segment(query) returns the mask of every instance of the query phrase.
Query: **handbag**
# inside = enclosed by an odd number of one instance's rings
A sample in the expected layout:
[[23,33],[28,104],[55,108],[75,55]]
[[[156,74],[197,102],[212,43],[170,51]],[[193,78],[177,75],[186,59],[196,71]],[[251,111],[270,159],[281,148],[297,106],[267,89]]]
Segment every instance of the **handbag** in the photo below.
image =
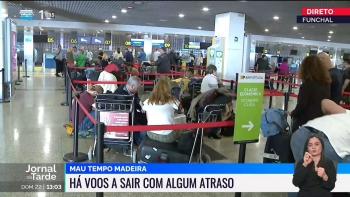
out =
[[60,50],[58,54],[53,57],[54,61],[56,58],[56,56],[58,56],[61,52]]
[[218,93],[217,89],[212,89],[214,90],[211,90],[205,93],[205,95],[199,100],[198,104],[200,107],[204,107],[212,103],[216,97],[217,97],[219,93]]

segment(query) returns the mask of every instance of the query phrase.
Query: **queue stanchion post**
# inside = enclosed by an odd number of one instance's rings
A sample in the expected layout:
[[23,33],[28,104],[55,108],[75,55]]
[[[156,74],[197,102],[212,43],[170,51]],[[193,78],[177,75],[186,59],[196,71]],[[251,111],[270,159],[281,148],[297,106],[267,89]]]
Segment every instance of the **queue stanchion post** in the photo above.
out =
[[23,82],[20,77],[20,69],[21,67],[20,66],[21,62],[18,62],[17,65],[17,79],[15,83],[15,85],[20,85],[20,82]]
[[[100,122],[96,124],[97,128],[97,134],[96,151],[96,162],[99,163],[104,163],[104,134],[106,130],[106,127],[104,123]],[[103,197],[104,195],[104,193],[102,192],[96,192],[96,197]]]
[[28,74],[27,76],[27,59],[25,59],[24,63],[24,67],[25,75],[22,77],[29,78]]
[[68,121],[72,120],[71,114],[72,104],[72,92],[71,81],[69,77],[67,77],[67,88],[66,86],[67,92],[66,97],[68,97],[68,119],[69,117]]
[[292,84],[291,86],[292,80],[292,75],[289,75],[288,80],[288,92],[292,92]]
[[1,73],[2,79],[1,83],[2,81],[2,95],[0,103],[6,103],[10,102],[10,100],[6,98],[6,90],[8,90],[8,88],[5,82],[5,70],[3,67],[0,71]]
[[233,90],[234,81],[232,79],[230,82],[230,89]]
[[[236,73],[236,78],[235,91],[235,96],[236,94],[237,95],[238,85],[238,83],[239,73]],[[238,96],[236,96],[235,100],[237,97]]]
[[71,95],[69,98],[69,93],[68,93],[72,88],[70,86],[71,82],[70,84],[69,77],[67,76],[67,72],[65,75],[66,82],[65,91],[66,92],[65,97],[65,102],[63,102],[62,101],[61,106],[69,106],[69,101],[70,103],[69,99],[70,101]]
[[83,162],[88,160],[88,155],[84,153],[79,152],[78,149],[78,139],[79,121],[79,105],[78,101],[80,97],[80,96],[77,92],[75,99],[75,103],[74,120],[74,131],[73,138],[74,136],[73,145],[73,152],[65,154],[63,158],[64,161],[67,162],[71,163],[76,162]]
[[289,100],[290,98],[290,93],[288,92],[284,92],[284,111],[288,111]]
[[272,103],[273,97],[271,96],[269,96],[269,108],[272,108]]
[[292,74],[293,81],[293,85],[292,88],[298,88],[294,85],[296,84],[296,79],[294,74]]
[[[246,143],[242,143],[241,145],[240,143],[239,150],[238,163],[245,163],[246,147]],[[235,197],[241,197],[242,193],[240,192],[236,192],[235,195]]]

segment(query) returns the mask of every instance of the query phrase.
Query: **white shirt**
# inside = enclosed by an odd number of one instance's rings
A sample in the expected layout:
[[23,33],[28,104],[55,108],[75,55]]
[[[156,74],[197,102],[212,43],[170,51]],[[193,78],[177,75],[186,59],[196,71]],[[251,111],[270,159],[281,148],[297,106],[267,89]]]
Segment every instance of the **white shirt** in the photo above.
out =
[[[160,105],[148,104],[149,99],[148,99],[144,101],[142,109],[146,111],[147,115],[148,125],[160,125],[171,124],[175,124],[175,110],[177,110],[179,105],[179,102],[173,103],[169,103],[164,105]],[[170,134],[173,130],[162,130],[160,131],[149,131],[151,132],[162,135],[166,135]]]
[[162,54],[158,51],[155,51],[153,55],[153,61],[157,61],[159,56]]
[[201,88],[201,93],[203,93],[209,91],[213,89],[218,88],[218,80],[216,76],[212,74],[209,74],[205,76],[202,81]]
[[116,51],[113,55],[114,59],[119,60],[119,58],[123,58],[123,55],[120,51],[119,55]]
[[[350,155],[350,111],[348,110],[347,109],[345,114],[340,114],[326,115],[315,119],[310,121],[304,125],[302,126],[308,126],[323,132],[328,138],[331,144],[335,151],[341,158],[345,158],[345,157]],[[300,142],[303,143],[305,142]]]
[[[112,74],[108,72],[104,71],[102,71],[99,76],[98,81],[117,81],[117,78]],[[111,91],[113,94],[118,87],[118,85],[116,84],[97,84],[100,85],[103,89],[105,94],[106,93],[108,92],[106,91]]]
[[92,61],[93,53],[90,51],[91,52],[87,51],[86,54],[86,59],[87,57],[89,61]]

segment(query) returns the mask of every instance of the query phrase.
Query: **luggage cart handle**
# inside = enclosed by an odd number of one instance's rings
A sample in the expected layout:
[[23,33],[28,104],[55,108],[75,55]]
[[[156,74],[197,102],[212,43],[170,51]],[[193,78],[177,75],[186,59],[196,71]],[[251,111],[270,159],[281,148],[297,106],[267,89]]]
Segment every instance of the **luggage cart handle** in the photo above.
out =
[[[210,105],[206,105],[203,111],[202,117],[202,121],[205,122],[206,122],[211,115],[215,112],[220,112],[223,110],[220,108],[224,106],[224,104],[208,104]],[[220,107],[219,109],[215,109],[208,111],[208,109],[207,111],[208,107]]]

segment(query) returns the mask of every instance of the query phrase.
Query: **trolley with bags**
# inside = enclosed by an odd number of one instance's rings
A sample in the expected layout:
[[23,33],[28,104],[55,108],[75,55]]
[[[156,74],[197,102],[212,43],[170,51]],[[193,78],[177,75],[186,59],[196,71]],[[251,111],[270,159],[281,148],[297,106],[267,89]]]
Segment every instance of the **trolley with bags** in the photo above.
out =
[[[97,122],[103,122],[107,126],[128,126],[134,124],[134,107],[135,109],[134,100],[134,95],[103,94],[97,94],[95,101],[96,118]],[[107,152],[112,149],[117,150],[123,150],[125,155],[131,157],[133,163],[136,163],[136,150],[133,149],[133,132],[115,132],[111,131],[104,134],[104,147],[108,148]],[[93,147],[90,147],[88,154],[90,160],[93,158],[95,153],[97,140],[97,132],[95,132],[95,141]],[[130,153],[127,152],[130,151]]]
[[[176,142],[172,143],[164,143],[153,140],[147,137],[142,142],[138,150],[138,159],[139,163],[190,163],[196,158],[197,162],[202,163],[207,163],[211,161],[210,156],[206,154],[202,148],[203,146],[203,134],[204,128],[198,128],[197,130],[185,131]],[[203,113],[198,114],[198,122],[212,122],[216,121],[217,117],[216,113],[221,112],[222,105],[218,105],[207,105],[204,109]],[[209,111],[210,107],[214,110]]]

